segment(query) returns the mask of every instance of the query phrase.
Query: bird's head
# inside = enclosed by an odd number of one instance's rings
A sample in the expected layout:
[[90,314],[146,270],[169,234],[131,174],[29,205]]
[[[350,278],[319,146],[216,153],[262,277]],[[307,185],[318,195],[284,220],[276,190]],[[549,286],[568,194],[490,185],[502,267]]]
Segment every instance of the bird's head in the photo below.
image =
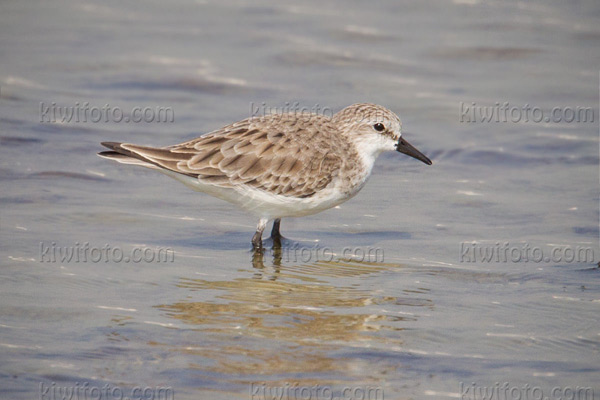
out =
[[405,140],[402,136],[400,119],[396,114],[384,107],[378,105],[366,103],[359,103],[348,106],[337,113],[333,116],[333,121],[340,129],[343,133],[351,137],[352,139],[361,150],[376,157],[380,153],[384,151],[393,150],[406,154],[429,165],[432,164],[431,160]]

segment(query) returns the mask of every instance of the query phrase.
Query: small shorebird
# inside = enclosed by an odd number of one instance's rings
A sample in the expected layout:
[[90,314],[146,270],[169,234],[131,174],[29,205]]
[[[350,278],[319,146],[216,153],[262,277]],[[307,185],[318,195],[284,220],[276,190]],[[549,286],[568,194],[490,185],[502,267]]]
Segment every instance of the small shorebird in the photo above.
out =
[[397,115],[384,107],[373,104],[353,104],[330,117],[316,114],[302,113],[275,114],[249,118],[229,125],[187,142],[167,147],[155,148],[126,143],[106,142],[101,143],[112,151],[99,152],[100,156],[126,164],[138,165],[158,170],[178,180],[194,190],[209,194],[232,203],[261,218],[251,242],[255,248],[262,248],[262,234],[269,220],[274,220],[271,236],[275,243],[280,243],[280,221],[282,217],[294,217],[314,214],[343,203],[358,193],[370,175],[377,156],[383,151],[396,150],[430,165],[432,161],[406,141],[401,134],[401,122]]

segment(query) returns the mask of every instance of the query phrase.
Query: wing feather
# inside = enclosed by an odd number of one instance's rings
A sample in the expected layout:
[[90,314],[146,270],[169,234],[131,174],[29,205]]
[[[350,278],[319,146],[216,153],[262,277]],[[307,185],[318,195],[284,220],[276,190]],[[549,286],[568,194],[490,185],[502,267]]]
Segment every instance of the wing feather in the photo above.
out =
[[114,151],[180,173],[196,177],[202,181],[224,187],[232,187],[238,185],[245,185],[279,195],[295,197],[309,197],[328,185],[336,178],[344,161],[335,155],[335,147],[347,145],[334,132],[330,136],[319,134],[318,128],[333,130],[330,119],[322,116],[313,116],[320,121],[299,118],[293,115],[277,115],[258,118],[247,119],[187,142],[163,148],[154,148],[128,144],[110,143],[110,148]]

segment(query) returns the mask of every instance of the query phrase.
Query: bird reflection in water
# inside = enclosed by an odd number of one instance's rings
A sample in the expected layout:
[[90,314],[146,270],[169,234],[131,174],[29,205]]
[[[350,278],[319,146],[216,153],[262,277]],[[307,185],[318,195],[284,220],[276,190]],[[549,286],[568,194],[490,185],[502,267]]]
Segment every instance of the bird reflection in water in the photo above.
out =
[[175,350],[209,359],[197,362],[214,373],[248,374],[276,374],[283,369],[300,373],[314,373],[351,369],[350,360],[336,358],[335,352],[341,343],[350,344],[354,347],[382,348],[403,347],[402,332],[410,321],[415,321],[422,309],[434,307],[428,296],[428,289],[402,289],[400,284],[395,296],[387,295],[391,291],[381,289],[381,276],[391,271],[400,276],[406,268],[402,264],[361,262],[338,259],[305,263],[287,262],[284,253],[285,247],[275,245],[271,252],[255,251],[251,254],[251,268],[240,272],[228,279],[216,280],[181,278],[177,285],[182,290],[182,302],[157,306],[170,317],[190,325],[204,333],[199,334],[201,345],[191,343]]

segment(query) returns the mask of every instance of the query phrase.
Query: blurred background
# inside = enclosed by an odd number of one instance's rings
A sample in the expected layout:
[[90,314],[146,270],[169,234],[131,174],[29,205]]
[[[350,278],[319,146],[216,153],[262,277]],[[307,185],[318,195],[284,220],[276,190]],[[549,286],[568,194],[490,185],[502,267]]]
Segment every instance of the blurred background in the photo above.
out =
[[[55,388],[120,388],[128,398],[169,398],[156,388],[171,388],[175,399],[269,398],[271,388],[330,388],[310,397],[412,399],[482,398],[476,390],[504,386],[525,397],[525,387],[540,389],[531,398],[568,398],[580,388],[589,388],[599,397],[600,308],[599,189],[599,114],[600,4],[596,1],[500,1],[482,0],[281,2],[255,1],[90,2],[2,1],[0,11],[0,396],[7,399],[62,398]],[[96,157],[104,140],[163,146],[179,143],[257,113],[305,108],[337,111],[357,101],[384,104],[402,118],[405,138],[434,160],[431,167],[399,154],[382,154],[368,184],[355,199],[318,215],[282,221],[282,233],[298,245],[256,258],[249,249],[256,218],[153,171],[121,165]],[[126,262],[113,252],[97,257],[63,257],[61,251],[84,252],[107,247],[131,255],[138,250],[148,257]],[[163,261],[154,255],[166,248],[175,256]],[[118,391],[102,398],[118,398]]]

